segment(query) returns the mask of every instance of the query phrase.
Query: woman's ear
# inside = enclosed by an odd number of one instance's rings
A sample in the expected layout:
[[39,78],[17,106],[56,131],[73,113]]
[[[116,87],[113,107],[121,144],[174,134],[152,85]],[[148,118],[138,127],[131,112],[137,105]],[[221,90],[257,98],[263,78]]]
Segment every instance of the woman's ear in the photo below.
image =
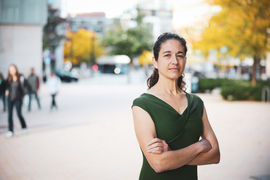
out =
[[156,69],[158,69],[157,64],[157,62],[154,57],[152,57],[152,61],[153,65]]

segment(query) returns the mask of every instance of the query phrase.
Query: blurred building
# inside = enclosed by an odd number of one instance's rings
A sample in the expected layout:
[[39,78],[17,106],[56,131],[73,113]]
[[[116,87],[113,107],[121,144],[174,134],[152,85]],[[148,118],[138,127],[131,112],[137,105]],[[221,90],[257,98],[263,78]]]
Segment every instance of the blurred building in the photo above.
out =
[[144,22],[150,25],[152,30],[154,41],[156,40],[158,36],[164,32],[171,32],[173,31],[172,26],[172,7],[171,3],[167,0],[138,0],[138,8],[140,8],[145,14]]
[[79,30],[80,28],[84,28],[90,31],[95,31],[99,36],[103,36],[104,34],[109,21],[108,20],[105,16],[105,13],[103,12],[94,12],[90,13],[83,13],[73,14],[69,14],[69,22],[71,31],[75,32]]
[[16,64],[20,72],[27,76],[28,76],[31,67],[35,68],[37,74],[41,76],[42,66],[42,27],[46,24],[47,18],[47,0],[36,0],[32,1],[28,0],[0,0],[0,71],[4,73],[5,79],[7,76],[9,64]]

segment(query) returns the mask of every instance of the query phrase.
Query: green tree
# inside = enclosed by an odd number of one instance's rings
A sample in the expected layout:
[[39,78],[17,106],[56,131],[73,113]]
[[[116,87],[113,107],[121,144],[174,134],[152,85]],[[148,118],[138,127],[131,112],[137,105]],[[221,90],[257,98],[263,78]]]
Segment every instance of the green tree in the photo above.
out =
[[[123,54],[128,56],[131,60],[135,57],[140,55],[145,50],[151,51],[151,49],[153,45],[153,36],[152,36],[150,28],[144,23],[143,22],[144,15],[141,10],[137,8],[137,13],[131,20],[137,25],[134,27],[130,28],[125,25],[122,24],[120,18],[115,18],[112,24],[112,29],[106,32],[105,36],[100,40],[100,44],[110,50],[109,51],[108,54],[113,55],[119,55]],[[132,16],[133,15],[130,10],[127,14],[131,15]]]
[[209,25],[204,31],[201,37],[200,41],[194,43],[193,47],[196,49],[200,49],[205,55],[211,49],[215,49],[220,50],[221,47],[226,46],[228,50],[226,53],[227,54],[234,57],[239,57],[240,59],[244,59],[244,57],[253,57],[254,62],[252,69],[252,86],[256,86],[256,78],[255,74],[257,65],[262,57],[266,56],[266,52],[270,49],[269,35],[270,21],[270,1],[268,0],[208,0],[209,3],[213,5],[218,5],[222,7],[222,9],[218,14],[213,16],[210,20]]
[[50,50],[51,53],[54,54],[56,49],[60,43],[65,37],[65,27],[66,19],[61,18],[59,15],[59,10],[57,9],[55,9],[50,6],[48,6],[48,12],[47,23],[43,28],[43,51],[46,49]]

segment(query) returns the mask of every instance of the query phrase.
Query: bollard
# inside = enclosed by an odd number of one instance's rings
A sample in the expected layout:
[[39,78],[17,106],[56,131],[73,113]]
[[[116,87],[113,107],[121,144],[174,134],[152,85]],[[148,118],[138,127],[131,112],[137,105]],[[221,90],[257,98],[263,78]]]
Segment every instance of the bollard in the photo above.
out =
[[[268,86],[264,86],[262,90],[262,102],[268,102],[269,101],[270,103],[270,88]],[[265,95],[267,92],[267,100],[265,96]]]

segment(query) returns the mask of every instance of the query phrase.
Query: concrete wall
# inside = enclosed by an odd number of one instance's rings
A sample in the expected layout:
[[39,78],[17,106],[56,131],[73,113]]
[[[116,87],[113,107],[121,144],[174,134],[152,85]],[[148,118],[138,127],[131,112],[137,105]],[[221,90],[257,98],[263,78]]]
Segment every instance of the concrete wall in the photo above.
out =
[[7,78],[8,68],[10,64],[15,64],[18,68],[19,72],[25,74],[23,75],[28,76],[30,72],[30,68],[33,67],[36,73],[40,78],[42,75],[42,25],[0,25],[0,72],[2,72],[5,78]]

